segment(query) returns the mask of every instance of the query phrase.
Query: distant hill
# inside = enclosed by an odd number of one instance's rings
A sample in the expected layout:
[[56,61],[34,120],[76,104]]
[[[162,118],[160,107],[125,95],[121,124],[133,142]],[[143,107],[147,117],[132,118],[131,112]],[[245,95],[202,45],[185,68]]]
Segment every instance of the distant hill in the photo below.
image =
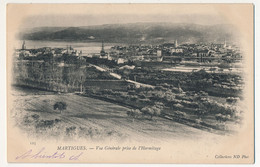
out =
[[80,27],[38,27],[25,32],[21,32],[19,35],[20,39],[27,40],[40,40],[63,41],[86,41],[99,42],[103,40],[104,42],[123,43],[127,43],[131,44],[136,43],[150,43],[173,42],[176,38],[179,43],[186,42],[194,43],[195,42],[223,42],[225,38],[228,41],[233,41],[237,37],[235,29],[230,25],[204,25],[181,23],[165,23],[140,23],[118,24],[111,24],[94,26]]

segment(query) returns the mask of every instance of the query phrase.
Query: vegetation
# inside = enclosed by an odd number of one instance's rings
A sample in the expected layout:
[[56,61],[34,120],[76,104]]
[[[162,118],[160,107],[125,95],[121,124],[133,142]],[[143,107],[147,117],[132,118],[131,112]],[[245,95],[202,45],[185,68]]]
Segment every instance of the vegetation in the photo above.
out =
[[127,111],[127,115],[132,118],[133,123],[135,121],[133,120],[141,116],[142,115],[142,111],[141,113],[139,109],[132,109],[129,111]]
[[151,116],[150,117],[150,119],[153,119],[154,116],[159,116],[161,114],[161,110],[162,109],[158,108],[158,106],[153,106],[149,107],[145,107],[141,109],[141,112],[145,115]]
[[56,102],[53,107],[55,111],[57,108],[60,112],[61,114],[63,110],[66,110],[67,106],[68,105],[64,102]]
[[220,114],[216,114],[215,116],[216,120],[220,122],[221,123],[225,122],[230,119],[230,115],[225,115],[218,113]]
[[[105,25],[85,27],[62,27],[58,28],[56,27],[45,29],[46,28],[37,29],[38,31],[33,33],[23,34],[21,39],[34,40],[45,40],[70,41],[81,41],[100,42],[103,40],[106,42],[136,43],[140,43],[140,36],[146,35],[146,42],[165,42],[176,38],[181,41],[184,41],[188,39],[197,39],[196,41],[210,42],[216,39],[224,39],[233,35],[233,31],[229,31],[227,34],[227,29],[231,29],[232,27],[226,25],[222,25],[206,26],[195,24],[187,24],[165,23],[163,25],[159,23],[132,23],[130,24],[119,24]],[[96,39],[90,39],[84,34],[89,34],[93,35]]]
[[[148,116],[151,120],[156,116],[166,116],[180,119],[193,120],[196,118],[197,122],[205,122],[210,119],[222,123],[234,120],[239,119],[238,114],[242,112],[234,107],[240,100],[243,82],[242,77],[237,74],[223,73],[215,73],[216,67],[209,68],[210,72],[206,72],[205,70],[193,71],[189,73],[179,72],[172,72],[162,71],[151,66],[143,65],[138,68],[133,69],[126,72],[118,70],[120,66],[114,61],[92,58],[84,58],[80,60],[75,56],[70,56],[65,53],[60,56],[53,56],[52,53],[46,53],[33,57],[28,57],[25,59],[34,60],[26,63],[20,62],[17,66],[17,83],[23,85],[59,92],[79,92],[96,97],[133,108],[133,109],[127,112],[128,117],[132,118],[133,121],[141,116]],[[153,87],[142,87],[138,88],[134,85],[130,84],[123,80],[118,80],[118,85],[113,82],[114,87],[105,87],[107,83],[111,85],[114,78],[110,76],[108,71],[99,71],[88,63],[100,65],[104,68],[108,68],[122,75],[122,78],[127,78],[155,86]],[[53,107],[54,110],[58,109],[60,113],[67,108],[67,104],[62,102],[56,102]],[[51,126],[52,121],[39,121],[39,125],[44,126]],[[220,64],[218,68],[231,68],[230,64]],[[224,100],[221,103],[212,99],[212,97]],[[95,84],[95,79],[103,82],[99,85]],[[37,120],[37,115],[36,118],[31,118],[25,121]]]

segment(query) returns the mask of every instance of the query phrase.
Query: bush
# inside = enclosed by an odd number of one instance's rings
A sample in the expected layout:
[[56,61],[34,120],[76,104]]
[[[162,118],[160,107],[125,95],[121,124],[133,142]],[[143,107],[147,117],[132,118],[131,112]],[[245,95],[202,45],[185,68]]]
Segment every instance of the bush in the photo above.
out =
[[183,118],[181,117],[186,117],[188,115],[184,112],[182,112],[178,110],[176,110],[175,112],[174,110],[174,114],[176,117]]
[[195,113],[198,117],[199,118],[201,119],[203,117],[208,113],[206,110],[199,108],[200,109],[196,109]]
[[230,119],[230,115],[216,114],[215,117],[217,121],[221,122],[225,122]]
[[179,103],[175,104],[172,106],[175,108],[179,108],[180,109],[185,107],[181,104]]
[[226,99],[226,102],[231,103],[235,103],[240,100],[238,99],[240,98],[229,97]]
[[38,120],[40,116],[38,114],[34,114],[31,116],[34,120]]
[[141,112],[145,115],[149,115],[151,118],[152,120],[153,116],[159,116],[161,113],[161,109],[157,107],[155,106],[157,105],[150,107],[145,107],[141,109]]
[[50,128],[54,126],[55,122],[54,120],[42,120],[38,122],[36,126],[36,128]]
[[127,111],[127,114],[128,116],[133,118],[133,123],[134,121],[134,119],[137,118],[142,115],[142,111],[141,113],[139,109],[132,109],[129,111]]
[[69,136],[75,136],[76,134],[76,127],[75,126],[71,126],[71,127],[66,128],[66,135]]
[[55,111],[57,108],[60,112],[61,114],[62,112],[62,110],[66,110],[67,106],[66,102],[56,102],[53,107]]
[[220,103],[213,101],[209,101],[201,103],[200,103],[202,107],[206,110],[211,114],[219,114],[219,113],[221,114],[233,116],[236,112],[236,110],[239,110],[236,107],[225,104]]

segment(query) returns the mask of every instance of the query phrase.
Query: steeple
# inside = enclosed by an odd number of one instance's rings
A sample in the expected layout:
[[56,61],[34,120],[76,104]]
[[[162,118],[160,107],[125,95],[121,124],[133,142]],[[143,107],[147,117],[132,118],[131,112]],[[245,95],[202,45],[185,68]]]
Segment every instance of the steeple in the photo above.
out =
[[102,47],[100,53],[100,57],[103,58],[107,55],[106,54],[104,48],[104,43],[102,39]]
[[177,39],[176,39],[174,45],[176,49],[178,46]]
[[26,41],[23,41],[22,48],[22,50],[25,50],[26,49],[25,42]]
[[225,38],[223,47],[225,48],[226,46],[226,40]]

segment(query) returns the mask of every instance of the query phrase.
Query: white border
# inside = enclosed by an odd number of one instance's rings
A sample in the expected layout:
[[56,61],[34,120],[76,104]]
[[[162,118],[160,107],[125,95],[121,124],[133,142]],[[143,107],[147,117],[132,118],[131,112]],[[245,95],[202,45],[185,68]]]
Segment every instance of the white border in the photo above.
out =
[[[260,93],[260,88],[258,87],[260,84],[260,66],[260,48],[259,36],[260,24],[260,5],[259,1],[255,0],[173,0],[175,1],[167,0],[123,0],[119,1],[113,0],[32,0],[0,0],[0,64],[0,123],[0,167],[38,167],[53,166],[57,167],[86,166],[100,167],[101,166],[112,167],[127,166],[125,167],[134,166],[140,167],[161,166],[191,166],[195,167],[208,166],[216,166],[221,167],[226,165],[183,165],[169,164],[163,165],[157,164],[153,165],[149,164],[126,164],[122,165],[118,164],[37,164],[15,163],[7,163],[7,158],[6,154],[7,150],[6,144],[7,140],[6,117],[6,4],[11,3],[254,3],[255,5],[255,165],[242,165],[245,166],[260,166],[260,155],[259,145],[260,137],[260,126],[259,128],[260,120],[260,107],[259,103]],[[230,167],[235,167],[238,165],[228,165]]]

